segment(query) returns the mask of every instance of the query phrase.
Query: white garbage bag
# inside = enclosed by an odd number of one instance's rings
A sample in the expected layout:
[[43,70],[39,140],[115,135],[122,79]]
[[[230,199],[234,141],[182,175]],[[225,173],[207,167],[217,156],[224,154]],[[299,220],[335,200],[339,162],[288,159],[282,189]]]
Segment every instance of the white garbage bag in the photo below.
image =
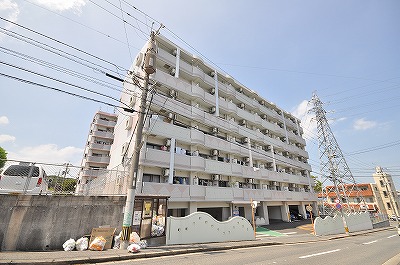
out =
[[71,251],[75,249],[75,247],[76,243],[74,239],[71,238],[69,239],[62,245],[65,252],[66,251]]
[[140,248],[140,247],[139,245],[134,243],[135,244],[130,244],[127,249],[128,251],[134,253],[139,252]]
[[82,237],[77,240],[76,241],[76,249],[79,251],[87,250],[88,248],[89,243],[89,239],[85,237]]

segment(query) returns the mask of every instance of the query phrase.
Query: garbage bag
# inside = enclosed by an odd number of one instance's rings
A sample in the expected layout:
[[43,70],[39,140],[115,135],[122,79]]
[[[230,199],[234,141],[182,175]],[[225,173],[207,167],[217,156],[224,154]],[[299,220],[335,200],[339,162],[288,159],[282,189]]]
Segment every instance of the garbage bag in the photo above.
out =
[[101,251],[103,250],[106,243],[106,239],[103,238],[105,237],[100,236],[98,237],[97,237],[90,243],[89,248],[90,250],[94,250]]
[[82,237],[77,240],[76,241],[76,249],[79,251],[87,250],[88,249],[89,239],[86,237]]
[[141,247],[137,244],[133,243],[135,244],[130,244],[127,249],[128,251],[134,253],[139,252],[139,251]]
[[136,232],[132,232],[130,235],[130,238],[129,243],[138,243],[140,242],[140,238],[138,234]]
[[148,245],[146,240],[142,240],[137,244],[139,245],[141,249],[143,249],[147,248]]
[[74,239],[71,238],[69,239],[62,245],[65,252],[66,251],[70,251],[74,250],[75,246],[75,244],[76,244]]

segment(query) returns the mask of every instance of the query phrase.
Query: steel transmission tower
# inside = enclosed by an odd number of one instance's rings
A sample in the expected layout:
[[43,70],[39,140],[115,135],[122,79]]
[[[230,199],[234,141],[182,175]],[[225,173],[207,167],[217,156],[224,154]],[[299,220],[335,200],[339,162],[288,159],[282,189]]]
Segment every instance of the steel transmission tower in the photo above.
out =
[[323,108],[323,104],[314,92],[311,102],[314,105],[310,112],[314,112],[317,124],[317,132],[320,157],[320,172],[322,175],[322,197],[323,201],[319,205],[320,212],[325,215],[332,215],[340,211],[343,217],[343,213],[358,212],[367,210],[367,206],[359,188],[348,166],[341,150],[332,132],[326,116],[326,112]]

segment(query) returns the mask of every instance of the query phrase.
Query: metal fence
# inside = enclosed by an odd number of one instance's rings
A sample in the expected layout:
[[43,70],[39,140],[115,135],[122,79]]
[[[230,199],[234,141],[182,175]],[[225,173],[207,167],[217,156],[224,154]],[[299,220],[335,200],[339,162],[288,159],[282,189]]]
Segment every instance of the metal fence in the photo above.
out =
[[122,167],[115,170],[97,169],[84,169],[78,166],[68,163],[58,164],[13,160],[0,161],[4,162],[4,166],[0,169],[0,194],[29,194],[33,195],[58,194],[85,195],[120,195],[125,194],[126,190],[127,177],[127,173]]

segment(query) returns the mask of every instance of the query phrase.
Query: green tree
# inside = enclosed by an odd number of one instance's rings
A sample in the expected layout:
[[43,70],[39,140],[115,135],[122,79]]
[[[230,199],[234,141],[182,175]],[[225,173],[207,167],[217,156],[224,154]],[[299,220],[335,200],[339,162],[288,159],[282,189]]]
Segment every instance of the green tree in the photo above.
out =
[[7,153],[1,146],[0,148],[0,168],[3,168],[7,159]]
[[322,182],[317,179],[318,178],[312,175],[311,176],[311,177],[314,181],[314,191],[318,193],[321,192],[322,192]]

